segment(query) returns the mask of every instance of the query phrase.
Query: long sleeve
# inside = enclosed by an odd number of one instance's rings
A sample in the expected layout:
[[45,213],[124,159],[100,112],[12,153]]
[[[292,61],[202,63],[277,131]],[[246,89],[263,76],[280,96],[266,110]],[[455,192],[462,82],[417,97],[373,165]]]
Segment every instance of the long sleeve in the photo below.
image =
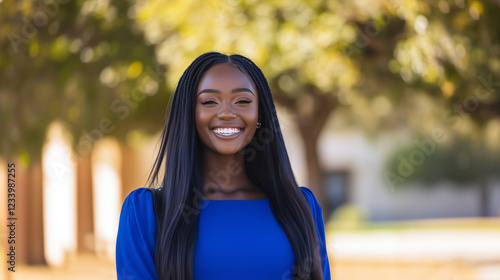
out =
[[322,209],[320,205],[316,199],[312,191],[306,187],[300,187],[310,206],[311,207],[312,215],[314,219],[319,243],[321,259],[322,259],[322,268],[323,272],[324,280],[331,280],[330,268],[326,245],[324,224],[323,219],[322,213]]
[[124,201],[121,211],[116,246],[116,267],[118,280],[133,279],[158,279],[154,261],[155,257],[155,246],[156,222],[153,207],[152,195],[148,189],[144,188],[133,190]]

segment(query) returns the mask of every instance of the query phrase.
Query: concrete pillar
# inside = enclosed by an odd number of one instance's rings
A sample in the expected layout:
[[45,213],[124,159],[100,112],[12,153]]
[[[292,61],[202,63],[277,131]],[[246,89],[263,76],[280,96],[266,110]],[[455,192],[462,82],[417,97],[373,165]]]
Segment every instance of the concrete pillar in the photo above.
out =
[[120,205],[121,191],[121,154],[120,147],[117,141],[111,138],[104,138],[95,144],[92,154],[91,162],[92,166],[93,203],[96,253],[100,257],[111,260],[115,259],[116,238],[121,204]]

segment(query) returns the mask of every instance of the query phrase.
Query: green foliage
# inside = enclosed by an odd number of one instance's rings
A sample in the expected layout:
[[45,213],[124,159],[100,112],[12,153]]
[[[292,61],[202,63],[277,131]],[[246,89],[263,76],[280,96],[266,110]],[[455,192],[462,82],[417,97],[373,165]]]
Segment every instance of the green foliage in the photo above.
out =
[[[498,97],[500,70],[499,22],[496,18],[500,12],[500,6],[495,1],[416,1],[363,0],[359,1],[250,1],[246,0],[226,1],[175,1],[146,0],[138,2],[134,10],[136,20],[144,31],[148,41],[158,45],[158,59],[169,67],[168,78],[172,86],[189,62],[201,53],[207,51],[237,52],[251,57],[263,70],[270,81],[276,101],[292,110],[302,120],[309,118],[308,126],[324,117],[317,112],[335,109],[339,118],[345,119],[346,126],[355,125],[374,132],[384,127],[393,128],[409,124],[419,130],[419,118],[412,116],[421,109],[414,105],[416,95],[428,95],[437,101],[438,107],[477,102],[478,106],[468,112],[480,123],[500,115],[500,102]],[[484,92],[479,98],[475,92]]]
[[[102,136],[112,135],[123,140],[129,130],[138,129],[155,133],[163,119],[163,115],[168,100],[163,71],[158,71],[154,56],[154,47],[145,43],[142,34],[128,16],[130,1],[34,1],[4,1],[0,3],[0,74],[0,107],[1,115],[0,130],[6,134],[2,137],[0,153],[6,156],[27,153],[39,158],[47,126],[54,120],[60,120],[74,136],[74,145],[77,149],[80,141],[90,135],[92,144]],[[90,152],[87,146],[82,155]]]
[[[436,111],[458,107],[480,126],[489,120],[500,116],[500,43],[499,22],[500,6],[496,1],[435,0],[416,1],[367,0],[351,1],[216,0],[198,1],[173,0],[99,1],[41,1],[0,1],[0,130],[7,134],[2,138],[0,154],[39,154],[47,125],[55,119],[62,121],[75,137],[74,146],[93,132],[125,139],[128,132],[135,129],[151,132],[158,130],[170,95],[184,69],[196,57],[205,51],[237,52],[248,56],[260,66],[269,80],[275,100],[296,116],[299,129],[305,140],[316,141],[331,112],[335,112],[336,120],[348,127],[355,125],[373,133],[385,128],[408,126],[422,133],[441,116],[421,113],[429,109]],[[419,103],[423,95],[431,99],[424,107]],[[157,71],[156,60],[169,71]],[[111,129],[102,129],[103,121]]]
[[462,137],[457,137],[448,143],[441,144],[432,148],[420,140],[421,144],[414,144],[402,147],[394,152],[389,159],[387,165],[386,179],[392,179],[393,186],[399,186],[404,183],[413,182],[421,182],[425,186],[430,186],[433,184],[444,181],[451,181],[460,185],[465,185],[469,183],[475,183],[483,181],[493,177],[500,177],[500,148],[488,147],[484,141],[475,142],[468,138]]

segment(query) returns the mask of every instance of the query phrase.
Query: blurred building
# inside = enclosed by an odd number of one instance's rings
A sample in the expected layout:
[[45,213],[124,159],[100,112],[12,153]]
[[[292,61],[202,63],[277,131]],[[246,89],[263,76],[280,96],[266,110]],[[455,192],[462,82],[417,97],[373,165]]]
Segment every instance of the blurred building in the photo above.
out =
[[[396,144],[402,142],[411,142],[411,138],[403,133],[379,136],[375,139],[369,139],[360,130],[344,131],[332,131],[327,128],[320,138],[319,149],[319,155],[325,178],[324,186],[325,202],[324,209],[326,219],[341,205],[355,205],[365,212],[372,221],[381,221],[415,219],[459,217],[477,217],[485,215],[495,217],[500,217],[500,178],[489,182],[487,187],[488,196],[484,197],[479,185],[471,184],[463,186],[459,186],[451,182],[446,182],[430,185],[425,185],[421,183],[410,183],[396,187],[389,185],[384,175],[386,168],[386,163]],[[295,173],[300,184],[307,182],[302,145],[297,133],[292,125],[282,125],[285,140]],[[488,201],[486,211],[482,210],[484,199]]]

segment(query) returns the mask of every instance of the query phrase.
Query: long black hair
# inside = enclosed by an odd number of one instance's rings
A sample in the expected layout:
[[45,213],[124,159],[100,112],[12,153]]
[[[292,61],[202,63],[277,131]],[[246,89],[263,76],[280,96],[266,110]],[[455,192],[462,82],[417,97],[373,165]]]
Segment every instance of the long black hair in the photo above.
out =
[[260,69],[249,59],[240,55],[226,55],[215,52],[208,52],[195,59],[182,75],[175,91],[168,120],[161,137],[161,145],[153,167],[148,178],[149,188],[153,194],[154,205],[157,223],[156,250],[155,262],[159,280],[193,280],[193,270],[194,248],[197,238],[199,216],[203,191],[204,169],[201,149],[202,145],[196,129],[195,118],[196,93],[199,82],[203,74],[214,65],[226,63],[236,67],[251,78],[259,95],[259,111],[261,115],[261,128],[257,130],[253,138],[243,151],[245,158],[245,171],[249,179],[269,197],[272,211],[284,230],[294,252],[295,262],[292,273],[295,279],[323,280],[318,242],[313,219],[309,206],[296,182],[290,163],[281,132],[274,103],[268,83]]

